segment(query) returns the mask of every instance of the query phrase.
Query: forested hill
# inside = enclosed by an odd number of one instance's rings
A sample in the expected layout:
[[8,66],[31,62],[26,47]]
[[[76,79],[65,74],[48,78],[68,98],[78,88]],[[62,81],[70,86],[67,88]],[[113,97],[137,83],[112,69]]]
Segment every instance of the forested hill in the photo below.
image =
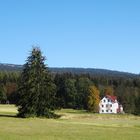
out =
[[130,78],[128,77],[132,78],[134,77],[134,78],[139,76],[138,74],[134,74],[126,72],[115,71],[111,70],[102,69],[88,68],[50,68],[51,72],[56,73],[65,73],[80,74],[86,74],[100,76],[104,76],[119,77],[126,77]]
[[[131,78],[135,77],[134,78],[139,76],[140,75],[124,72],[115,71],[103,69],[87,68],[49,68],[51,72],[55,74],[56,73],[62,74],[65,73],[80,74],[98,75],[103,76],[119,77],[124,77]],[[8,64],[0,63],[0,71],[20,71],[24,68],[23,67],[22,65]]]

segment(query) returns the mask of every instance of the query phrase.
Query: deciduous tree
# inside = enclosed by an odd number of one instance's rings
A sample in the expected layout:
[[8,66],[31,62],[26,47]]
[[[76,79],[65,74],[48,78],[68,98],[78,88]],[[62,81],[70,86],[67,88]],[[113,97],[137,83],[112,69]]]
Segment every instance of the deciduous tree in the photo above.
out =
[[96,112],[95,113],[99,111],[99,103],[100,99],[99,94],[99,90],[94,86],[90,86],[89,89],[89,94],[87,100],[87,102],[88,110],[92,112]]
[[105,88],[104,94],[107,95],[114,95],[114,91],[113,87],[109,86]]

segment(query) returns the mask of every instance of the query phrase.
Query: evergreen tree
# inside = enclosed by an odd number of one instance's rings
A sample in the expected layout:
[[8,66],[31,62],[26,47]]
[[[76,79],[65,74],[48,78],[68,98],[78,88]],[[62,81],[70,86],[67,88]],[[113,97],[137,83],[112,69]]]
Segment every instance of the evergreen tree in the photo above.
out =
[[52,117],[53,115],[52,110],[54,107],[53,103],[55,94],[55,86],[52,82],[51,76],[50,76],[49,72],[44,63],[45,59],[45,57],[43,57],[40,49],[36,47],[32,49],[32,51],[30,56],[29,56],[25,65],[24,66],[23,73],[22,71],[21,78],[18,92],[19,97],[18,102],[17,104],[19,113],[18,115],[21,117],[28,117],[41,116]]
[[77,91],[76,102],[76,108],[79,109],[87,109],[87,99],[89,88],[92,84],[93,85],[92,81],[88,78],[81,76],[79,76],[81,77],[77,79],[76,86]]
[[4,87],[2,86],[0,86],[0,103],[6,103],[7,98]]
[[139,93],[138,97],[135,98],[135,109],[134,114],[139,115],[140,115],[140,95]]
[[77,91],[75,85],[75,80],[73,79],[66,79],[64,85],[64,92],[65,92],[64,96],[65,100],[65,106],[68,108],[75,108],[76,104],[75,98],[76,98]]

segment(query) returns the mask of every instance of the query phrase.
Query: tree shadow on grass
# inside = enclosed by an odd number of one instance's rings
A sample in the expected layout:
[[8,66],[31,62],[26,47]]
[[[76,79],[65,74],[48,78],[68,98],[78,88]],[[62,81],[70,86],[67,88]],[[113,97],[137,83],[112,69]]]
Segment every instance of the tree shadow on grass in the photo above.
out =
[[18,114],[10,114],[6,113],[8,114],[4,113],[0,113],[0,118],[6,117],[7,118],[42,118],[46,119],[44,118],[50,119],[48,118],[53,119],[58,119],[62,116],[61,115],[55,114],[51,113],[53,114],[50,114],[50,116],[30,116],[32,115],[26,116],[24,117],[23,115],[23,117]]
[[18,118],[17,115],[5,114],[0,114],[0,118],[4,117],[9,118]]

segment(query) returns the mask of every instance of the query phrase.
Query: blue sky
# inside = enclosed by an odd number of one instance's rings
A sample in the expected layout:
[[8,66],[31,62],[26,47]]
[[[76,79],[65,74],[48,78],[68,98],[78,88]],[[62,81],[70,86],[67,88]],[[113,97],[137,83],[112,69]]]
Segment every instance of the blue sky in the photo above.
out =
[[39,45],[47,59],[46,63],[51,67],[74,67],[95,68],[99,68],[123,71],[135,73],[140,73],[140,4],[140,0],[0,0],[0,62],[5,63],[24,64],[27,57],[33,45]]

